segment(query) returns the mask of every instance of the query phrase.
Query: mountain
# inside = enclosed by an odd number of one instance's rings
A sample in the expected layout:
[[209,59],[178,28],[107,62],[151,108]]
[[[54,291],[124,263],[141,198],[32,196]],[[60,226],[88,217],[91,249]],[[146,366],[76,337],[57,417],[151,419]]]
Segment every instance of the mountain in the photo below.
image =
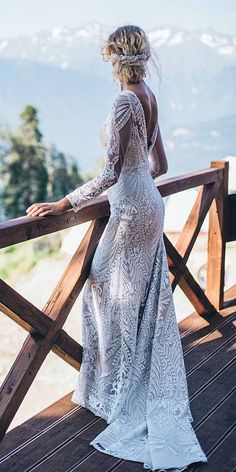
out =
[[[113,81],[110,64],[103,61],[100,52],[100,47],[109,30],[108,26],[97,23],[91,23],[80,28],[74,29],[56,27],[49,31],[44,31],[31,37],[7,38],[0,39],[0,120],[12,126],[16,125],[19,114],[27,103],[31,103],[39,109],[42,130],[47,141],[55,142],[59,148],[74,155],[80,164],[81,171],[91,170],[103,152],[99,139],[99,131],[103,121],[110,108],[112,100],[118,91],[118,87]],[[154,52],[157,58],[158,74],[153,66],[149,67],[151,76],[145,78],[156,95],[159,106],[159,122],[165,147],[169,158],[169,176],[207,166],[210,160],[222,158],[226,155],[235,155],[234,133],[236,117],[235,107],[236,85],[236,37],[229,35],[223,35],[211,29],[206,30],[187,31],[172,27],[166,26],[147,32]]]
[[109,104],[112,98],[105,86],[105,79],[96,78],[96,86],[100,90],[99,94],[94,85],[94,78],[88,73],[71,70],[65,71],[58,68],[27,60],[0,60],[0,99],[1,121],[5,121],[12,126],[17,126],[19,112],[30,102],[39,109],[39,115],[42,131],[47,141],[56,143],[59,148],[75,156],[81,165],[81,170],[92,169],[97,158],[103,151],[99,141],[99,127],[109,109]]

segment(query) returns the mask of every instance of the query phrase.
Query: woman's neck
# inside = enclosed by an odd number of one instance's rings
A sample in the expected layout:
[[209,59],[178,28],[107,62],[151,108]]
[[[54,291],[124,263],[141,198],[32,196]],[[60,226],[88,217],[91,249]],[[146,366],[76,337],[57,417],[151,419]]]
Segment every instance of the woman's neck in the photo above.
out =
[[135,87],[137,85],[144,85],[145,83],[146,82],[142,79],[138,82],[132,82],[120,81],[120,86],[121,90],[130,89],[128,88]]

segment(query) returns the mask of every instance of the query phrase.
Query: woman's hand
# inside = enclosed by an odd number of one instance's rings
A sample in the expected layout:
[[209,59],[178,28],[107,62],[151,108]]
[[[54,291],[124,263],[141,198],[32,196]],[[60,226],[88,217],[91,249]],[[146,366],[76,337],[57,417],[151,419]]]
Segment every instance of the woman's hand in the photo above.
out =
[[69,201],[66,197],[65,197],[60,200],[55,202],[46,203],[48,202],[42,203],[35,203],[30,206],[26,209],[27,216],[31,216],[35,217],[37,216],[56,215],[60,215],[64,213],[67,209],[72,209],[71,205]]

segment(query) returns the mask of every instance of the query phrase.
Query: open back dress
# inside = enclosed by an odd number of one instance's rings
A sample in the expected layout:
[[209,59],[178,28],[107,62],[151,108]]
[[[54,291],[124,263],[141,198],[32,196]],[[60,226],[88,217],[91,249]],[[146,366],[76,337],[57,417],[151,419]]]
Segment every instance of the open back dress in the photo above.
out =
[[110,206],[110,217],[94,253],[89,276],[83,288],[82,301],[82,338],[83,354],[77,384],[70,400],[89,409],[96,415],[106,420],[107,426],[89,443],[98,450],[116,457],[143,463],[144,469],[180,471],[187,467],[190,463],[207,460],[191,423],[193,419],[190,408],[187,381],[181,341],[175,311],[166,253],[163,237],[163,228],[165,209],[163,199],[153,180],[150,169],[152,165],[151,152],[157,138],[159,126],[157,121],[149,144],[143,106],[138,96],[132,90],[122,90],[117,95],[101,129],[101,134],[105,151],[103,172],[86,183],[66,195],[76,212],[91,199],[106,190]]

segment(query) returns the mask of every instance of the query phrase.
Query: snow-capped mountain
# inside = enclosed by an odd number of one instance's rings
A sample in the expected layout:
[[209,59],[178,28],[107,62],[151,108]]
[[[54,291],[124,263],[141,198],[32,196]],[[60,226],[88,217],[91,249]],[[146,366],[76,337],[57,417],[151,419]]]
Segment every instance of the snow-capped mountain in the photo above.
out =
[[[86,24],[83,28],[74,29],[55,27],[48,31],[44,31],[36,35],[10,39],[4,38],[0,39],[0,58],[18,58],[31,60],[46,64],[52,64],[61,67],[62,69],[71,68],[81,68],[81,59],[88,63],[95,61],[102,62],[99,53],[99,47],[106,35],[109,31],[108,27],[98,23]],[[229,62],[235,63],[236,57],[236,37],[230,36],[222,35],[212,30],[205,32],[201,30],[197,30],[192,32],[180,31],[176,28],[170,27],[162,27],[152,31],[148,32],[149,39],[153,47],[162,49],[167,47],[171,50],[181,44],[187,46],[187,44],[198,45],[199,51],[211,48],[220,58],[218,64],[221,62],[222,56]],[[197,57],[193,56],[191,62],[201,60],[201,57]],[[202,55],[202,61],[204,59],[204,55]]]
[[[96,22],[77,29],[55,27],[50,31],[43,31],[36,35],[10,39],[0,38],[0,120],[15,126],[19,113],[28,102],[39,108],[42,130],[48,140],[56,142],[60,148],[73,154],[77,157],[83,171],[91,169],[102,152],[98,137],[99,130],[103,120],[110,107],[112,98],[118,89],[114,86],[110,63],[103,62],[100,52],[100,47],[111,29],[107,26]],[[234,131],[236,117],[235,108],[236,82],[236,37],[219,33],[211,29],[188,31],[166,26],[147,32],[158,62],[159,78],[154,68],[150,68],[151,76],[146,79],[158,98],[159,107],[159,121],[170,162],[170,173],[178,173],[207,165],[211,159],[223,158],[227,154],[235,154]]]

